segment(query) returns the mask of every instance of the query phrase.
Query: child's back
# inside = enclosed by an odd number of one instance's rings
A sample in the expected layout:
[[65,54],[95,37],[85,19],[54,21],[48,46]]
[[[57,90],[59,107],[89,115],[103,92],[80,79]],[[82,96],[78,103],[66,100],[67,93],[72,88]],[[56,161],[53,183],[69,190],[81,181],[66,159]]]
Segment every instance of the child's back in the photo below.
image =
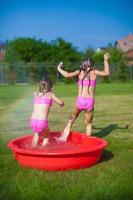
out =
[[33,112],[31,118],[36,119],[42,119],[47,120],[49,111],[51,106],[52,106],[52,96],[51,92],[46,93],[46,94],[36,92],[34,93],[33,108]]

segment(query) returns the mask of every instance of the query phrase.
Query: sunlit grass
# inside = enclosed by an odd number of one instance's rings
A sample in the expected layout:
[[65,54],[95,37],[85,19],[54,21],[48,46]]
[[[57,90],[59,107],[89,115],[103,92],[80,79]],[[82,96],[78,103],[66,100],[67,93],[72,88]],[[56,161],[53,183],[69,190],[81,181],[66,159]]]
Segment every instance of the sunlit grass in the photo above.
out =
[[[7,149],[6,145],[9,140],[22,135],[31,133],[28,124],[32,109],[32,94],[36,86],[6,86],[0,87],[0,109],[1,113],[0,122],[0,199],[5,200],[11,199],[30,200],[28,199],[37,200],[47,199],[58,200],[66,199],[71,200],[96,200],[132,200],[133,194],[133,131],[133,125],[132,121],[133,117],[133,89],[132,84],[119,84],[101,84],[97,86],[96,93],[96,101],[93,125],[93,135],[106,139],[109,143],[107,148],[104,152],[100,163],[90,168],[78,170],[59,172],[48,172],[31,169],[27,169],[19,166],[17,162],[13,158],[11,151]],[[53,106],[50,113],[49,118],[50,129],[53,131],[63,129],[72,111],[77,92],[77,89],[75,85],[59,85],[55,87],[55,93],[63,99],[65,103],[65,106],[61,108],[57,105]],[[76,121],[73,127],[73,130],[85,131],[84,114],[83,112]]]

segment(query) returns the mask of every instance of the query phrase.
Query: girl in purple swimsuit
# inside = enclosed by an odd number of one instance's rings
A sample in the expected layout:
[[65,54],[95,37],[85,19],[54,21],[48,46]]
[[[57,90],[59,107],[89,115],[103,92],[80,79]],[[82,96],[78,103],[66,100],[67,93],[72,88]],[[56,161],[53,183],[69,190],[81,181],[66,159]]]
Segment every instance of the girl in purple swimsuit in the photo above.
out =
[[48,115],[50,108],[52,105],[52,101],[53,101],[59,105],[62,106],[64,105],[64,102],[57,97],[55,95],[52,91],[53,84],[52,83],[48,78],[43,78],[40,82],[38,91],[34,92],[34,98],[33,102],[34,106],[33,107],[33,111],[30,122],[30,125],[34,133],[34,135],[32,143],[33,147],[36,147],[38,143],[39,139],[39,135],[43,135],[44,136],[42,144],[42,146],[44,146],[48,143],[49,139],[49,135],[48,120]]
[[110,73],[108,60],[110,57],[109,53],[106,53],[104,56],[104,67],[101,71],[95,68],[93,60],[88,58],[84,60],[80,68],[80,69],[70,73],[66,71],[62,68],[64,63],[60,62],[57,68],[58,70],[64,77],[69,78],[73,77],[78,76],[78,96],[75,104],[75,108],[72,114],[69,119],[65,129],[64,130],[60,138],[60,141],[66,141],[69,134],[71,130],[71,128],[74,122],[82,110],[86,111],[85,112],[86,133],[87,135],[91,135],[92,131],[92,123],[94,108],[95,101],[94,97],[95,93],[96,81],[97,76],[109,76]]

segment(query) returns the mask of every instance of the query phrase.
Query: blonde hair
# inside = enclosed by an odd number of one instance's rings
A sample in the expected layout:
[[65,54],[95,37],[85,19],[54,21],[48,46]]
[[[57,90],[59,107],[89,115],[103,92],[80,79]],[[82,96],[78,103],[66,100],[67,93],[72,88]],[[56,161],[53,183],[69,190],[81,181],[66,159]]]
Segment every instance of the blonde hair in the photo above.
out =
[[44,78],[46,77],[42,78],[39,84],[39,92],[43,93],[44,94],[50,92],[52,89],[53,85],[52,81],[48,78]]

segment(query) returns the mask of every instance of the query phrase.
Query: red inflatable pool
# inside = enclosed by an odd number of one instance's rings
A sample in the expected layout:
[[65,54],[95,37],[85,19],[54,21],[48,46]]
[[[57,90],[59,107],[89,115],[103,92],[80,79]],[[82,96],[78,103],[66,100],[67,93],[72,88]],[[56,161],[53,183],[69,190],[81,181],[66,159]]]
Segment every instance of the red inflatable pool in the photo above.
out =
[[86,136],[86,135],[79,132],[72,132],[69,137],[67,142],[58,142],[57,138],[59,137],[60,133],[61,132],[51,132],[50,138],[50,142],[47,146],[42,148],[40,144],[36,149],[32,149],[31,143],[32,139],[32,135],[29,135],[21,137],[11,141],[8,143],[8,147],[12,150],[15,158],[17,160],[21,166],[39,169],[46,170],[64,170],[77,169],[82,168],[89,167],[97,163],[100,159],[102,152],[103,149],[107,146],[107,142],[100,138],[96,137],[92,137]]

